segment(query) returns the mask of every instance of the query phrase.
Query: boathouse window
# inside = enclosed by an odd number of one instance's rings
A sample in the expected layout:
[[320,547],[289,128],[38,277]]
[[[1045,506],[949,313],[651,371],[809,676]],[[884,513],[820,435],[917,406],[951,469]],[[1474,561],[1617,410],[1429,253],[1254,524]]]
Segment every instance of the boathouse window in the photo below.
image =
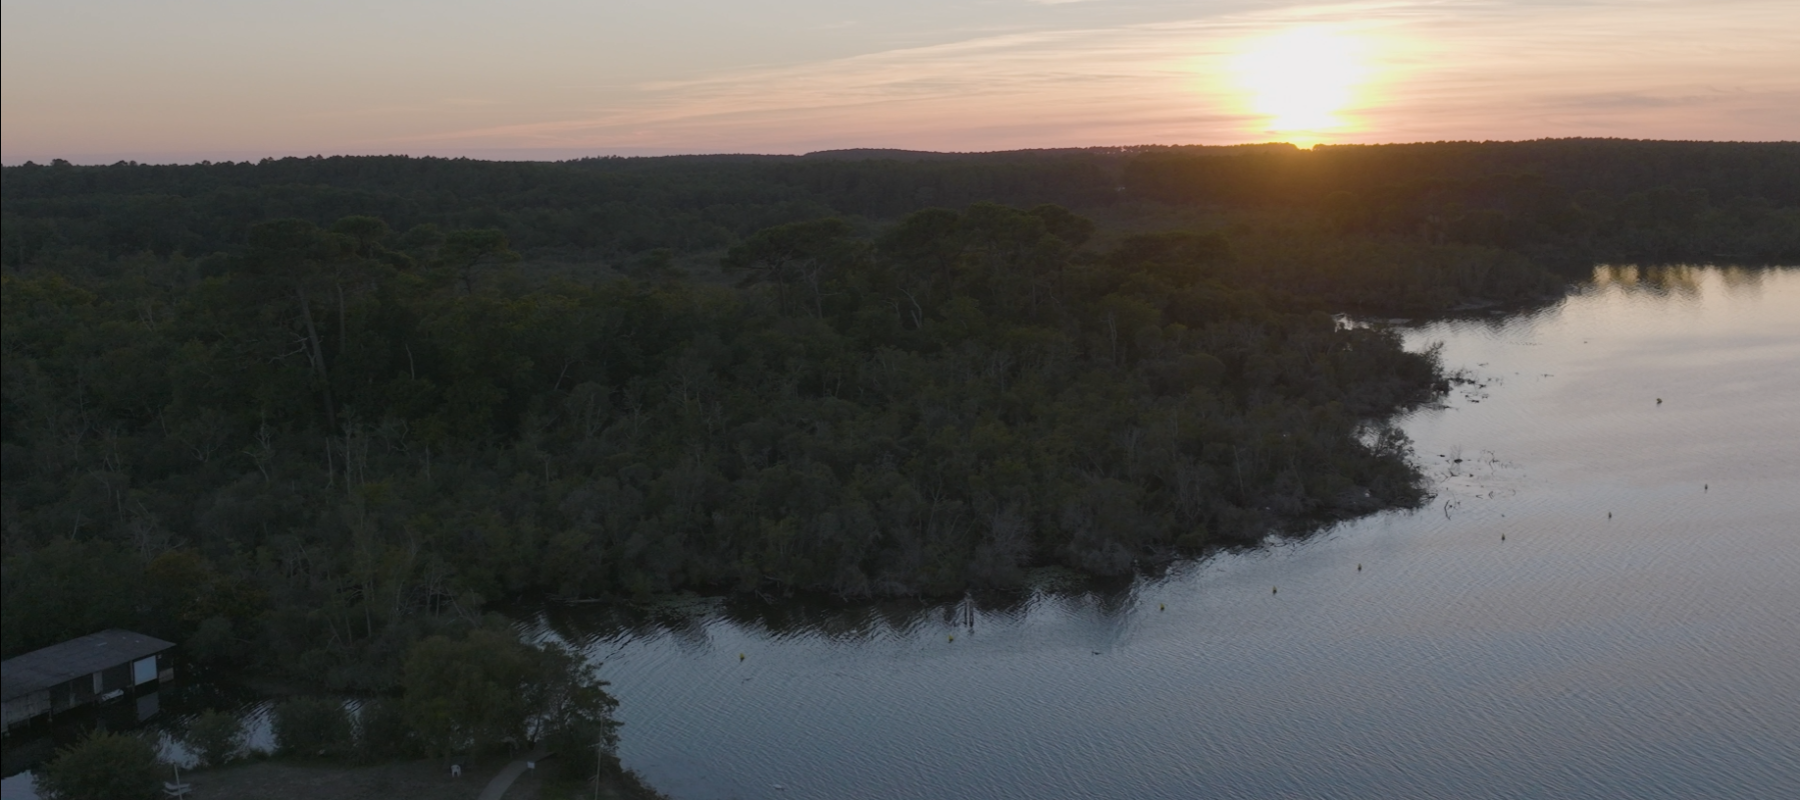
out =
[[133,667],[133,685],[141,685],[157,679],[157,660],[154,655],[134,662]]

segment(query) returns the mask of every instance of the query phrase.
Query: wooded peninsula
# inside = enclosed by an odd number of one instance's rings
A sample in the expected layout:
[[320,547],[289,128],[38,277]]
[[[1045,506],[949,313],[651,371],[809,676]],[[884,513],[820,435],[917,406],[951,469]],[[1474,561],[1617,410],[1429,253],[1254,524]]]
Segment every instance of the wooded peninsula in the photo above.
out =
[[1019,586],[1028,567],[1055,563],[1096,575],[1122,575],[1203,550],[1423,501],[1426,489],[1391,416],[1439,396],[1454,378],[1432,353],[1407,352],[1392,328],[1346,321],[1436,316],[1551,301],[1598,262],[1769,262],[1800,259],[1800,145],[1558,140],[1373,146],[1137,147],[973,154],[843,151],[797,156],[706,156],[519,163],[400,157],[299,158],[180,166],[31,164],[3,169],[4,356],[0,432],[5,657],[115,626],[179,642],[187,659],[349,691],[392,691],[416,642],[466,630],[504,599],[644,596],[673,590],[818,594],[850,599]]

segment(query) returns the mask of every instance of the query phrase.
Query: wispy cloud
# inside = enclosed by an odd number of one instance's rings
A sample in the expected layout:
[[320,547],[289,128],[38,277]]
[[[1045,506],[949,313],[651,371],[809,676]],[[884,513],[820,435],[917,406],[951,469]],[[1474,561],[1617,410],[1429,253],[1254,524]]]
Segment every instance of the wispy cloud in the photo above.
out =
[[786,67],[729,72],[693,80],[648,82],[603,109],[564,119],[445,132],[416,142],[571,148],[681,144],[698,149],[798,151],[818,147],[870,145],[976,149],[1025,146],[1173,141],[1232,142],[1266,138],[1265,121],[1249,112],[1229,72],[1229,59],[1251,40],[1294,25],[1332,25],[1364,39],[1375,79],[1361,94],[1339,139],[1474,138],[1633,133],[1642,136],[1723,136],[1775,138],[1800,131],[1800,105],[1781,105],[1800,91],[1800,13],[1788,0],[1742,0],[1716,3],[1624,2],[1525,6],[1506,2],[1390,2],[1305,6],[1157,24],[1004,34]]
[[854,138],[881,140],[954,139],[960,130],[1013,131],[1030,139],[1048,132],[1122,130],[1139,136],[1145,122],[1169,128],[1168,135],[1193,136],[1192,125],[1214,128],[1242,117],[1203,78],[1211,63],[1229,55],[1231,42],[1257,29],[1254,20],[1219,19],[1170,24],[994,35],[948,44],[902,49],[796,66],[733,72],[693,80],[650,82],[637,87],[636,96],[581,118],[453,132],[439,139],[528,137],[565,145],[576,141],[669,136],[698,137],[712,142],[747,141],[766,146],[786,137],[800,144]]
[[[644,31],[631,54],[594,44],[574,19],[594,10],[585,0],[529,0],[547,13],[488,17],[479,36],[440,17],[430,36],[378,19],[359,41],[322,54],[314,44],[326,31],[304,28],[281,47],[251,49],[249,35],[197,36],[163,52],[116,55],[82,37],[61,48],[45,44],[51,23],[8,11],[2,155],[8,161],[103,152],[180,152],[193,158],[256,152],[361,152],[458,153],[793,152],[835,147],[880,146],[960,150],[1132,143],[1226,143],[1302,137],[1272,128],[1264,103],[1251,103],[1239,55],[1284,31],[1311,27],[1353,40],[1360,63],[1348,104],[1326,116],[1336,126],[1304,137],[1325,142],[1603,135],[1653,138],[1788,139],[1800,138],[1800,3],[1789,0],[1379,0],[1330,4],[1284,0],[1096,0],[1051,9],[1027,0],[975,4],[916,0],[916,18],[845,5],[841,15],[800,14],[797,0],[770,0],[789,13],[731,17],[755,32],[706,28],[650,3],[614,43]],[[159,40],[117,24],[115,50]],[[243,24],[273,31],[258,13],[245,9]],[[1289,71],[1299,87],[1314,64]],[[134,24],[162,24],[146,9]],[[683,0],[687,14],[710,0]],[[741,45],[729,58],[713,50]]]

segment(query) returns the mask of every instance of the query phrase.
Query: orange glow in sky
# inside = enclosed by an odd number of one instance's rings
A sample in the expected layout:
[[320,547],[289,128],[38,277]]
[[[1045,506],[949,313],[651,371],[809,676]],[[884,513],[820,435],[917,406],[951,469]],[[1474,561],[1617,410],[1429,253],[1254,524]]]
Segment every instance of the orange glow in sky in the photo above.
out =
[[590,155],[715,152],[797,153],[829,148],[882,147],[961,151],[1104,145],[1361,142],[1599,137],[1735,140],[1800,140],[1800,3],[1795,0],[1374,0],[1322,4],[1281,0],[833,0],[598,2],[591,0],[470,0],[448,6],[428,0],[318,0],[308,3],[244,3],[227,0],[4,0],[0,40],[0,161],[67,159],[80,163],[246,159],[286,155],[383,153],[549,159]]

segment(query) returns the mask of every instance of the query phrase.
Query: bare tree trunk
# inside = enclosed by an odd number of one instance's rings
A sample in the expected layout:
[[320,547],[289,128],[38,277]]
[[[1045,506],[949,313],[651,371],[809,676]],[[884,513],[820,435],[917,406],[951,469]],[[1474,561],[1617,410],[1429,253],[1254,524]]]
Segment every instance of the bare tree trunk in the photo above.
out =
[[321,345],[310,309],[310,305],[303,287],[296,287],[297,297],[302,311],[312,353],[312,363],[320,379],[325,413],[330,430],[337,430],[337,423],[335,417],[335,404],[332,396],[326,364]]

